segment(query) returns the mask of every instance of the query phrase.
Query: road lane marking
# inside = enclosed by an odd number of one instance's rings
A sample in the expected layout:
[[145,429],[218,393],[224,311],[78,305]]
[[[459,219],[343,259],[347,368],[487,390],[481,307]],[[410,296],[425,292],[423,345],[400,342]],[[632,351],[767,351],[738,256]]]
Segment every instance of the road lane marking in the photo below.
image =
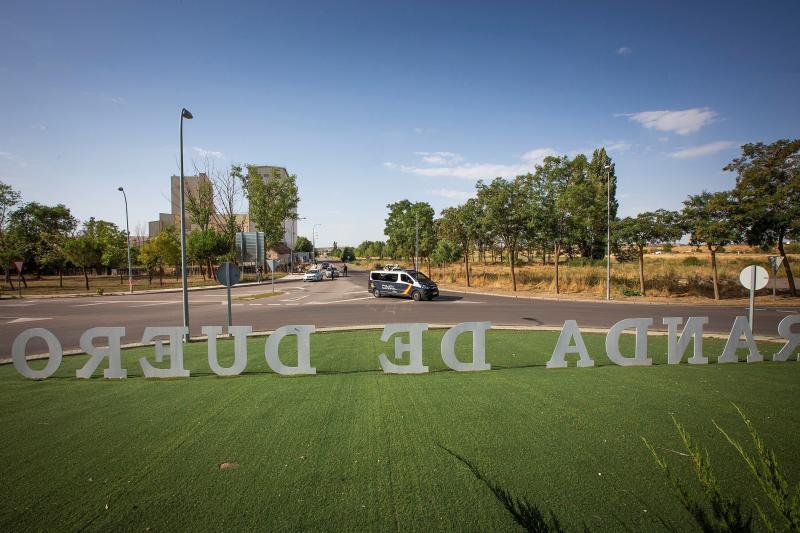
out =
[[331,301],[321,302],[309,302],[305,305],[323,305],[337,303],[344,303],[354,301],[369,299],[374,299],[374,296],[367,296],[359,298],[352,298],[348,299]]
[[50,317],[0,317],[0,318],[5,319],[11,318],[14,319],[5,323],[7,324],[22,323],[27,322],[43,320],[48,320],[53,319]]
[[181,303],[183,302],[175,301],[168,301],[164,302],[159,302],[130,306],[133,308],[139,308],[146,307],[163,305],[170,304],[176,304]]
[[279,301],[284,302],[293,302],[306,298],[310,296],[308,293],[307,295],[303,295],[296,298],[292,298],[281,300]]

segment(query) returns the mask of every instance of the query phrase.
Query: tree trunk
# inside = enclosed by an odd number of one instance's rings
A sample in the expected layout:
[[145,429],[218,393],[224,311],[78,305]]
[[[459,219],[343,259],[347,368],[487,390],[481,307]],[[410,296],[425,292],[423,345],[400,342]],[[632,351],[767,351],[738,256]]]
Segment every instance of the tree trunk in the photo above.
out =
[[517,289],[515,271],[515,251],[514,247],[510,246],[508,248],[508,254],[510,265],[512,281],[512,289],[515,293]]
[[164,269],[162,265],[159,270],[160,282],[160,286],[163,286],[163,283]]
[[59,268],[59,288],[63,289],[63,269],[61,268]]
[[783,233],[780,233],[778,241],[778,250],[780,255],[783,259],[783,264],[787,279],[789,290],[789,292],[792,297],[796,297],[797,293],[794,281],[794,279],[789,262],[789,260],[785,253],[783,241]]
[[85,281],[85,287],[87,292],[90,290],[87,270],[84,266],[83,270]]
[[643,296],[647,293],[645,292],[644,269],[644,248],[640,246],[639,251],[639,273],[640,287],[640,291]]
[[465,251],[464,257],[465,261],[466,281],[467,287],[470,287],[470,279],[469,258],[469,251]]
[[546,263],[547,255],[545,246],[543,246],[541,252],[542,250],[542,266],[546,266]]
[[428,268],[428,276],[430,279],[431,275],[431,264],[430,257],[426,257],[426,260]]
[[556,243],[554,253],[555,275],[555,291],[558,295],[560,291],[559,280],[559,267],[561,250],[560,247],[560,243]]
[[714,295],[714,300],[719,300],[720,298],[718,282],[718,278],[716,258],[716,249],[713,249],[709,244],[708,248],[710,252],[711,257],[712,269],[712,276]]

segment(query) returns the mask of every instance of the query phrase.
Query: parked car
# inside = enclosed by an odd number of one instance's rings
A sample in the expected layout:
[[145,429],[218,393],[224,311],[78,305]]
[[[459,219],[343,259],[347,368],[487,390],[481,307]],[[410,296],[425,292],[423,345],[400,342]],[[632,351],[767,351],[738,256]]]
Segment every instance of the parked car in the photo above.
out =
[[322,281],[323,277],[322,271],[316,268],[312,268],[305,272],[303,278],[303,282],[310,281]]
[[438,285],[423,273],[413,270],[394,270],[384,269],[371,271],[368,284],[368,289],[376,298],[387,295],[394,296],[404,296],[409,297],[416,301],[424,300],[431,300],[439,295]]

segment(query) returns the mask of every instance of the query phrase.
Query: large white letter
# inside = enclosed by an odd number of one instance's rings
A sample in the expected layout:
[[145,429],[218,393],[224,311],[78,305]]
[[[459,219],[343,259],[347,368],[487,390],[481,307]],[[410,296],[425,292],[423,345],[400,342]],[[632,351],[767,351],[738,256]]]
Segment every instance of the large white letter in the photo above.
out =
[[168,355],[170,360],[170,367],[165,369],[155,367],[144,357],[140,358],[139,362],[145,377],[167,378],[180,377],[190,377],[190,371],[183,368],[183,352],[182,337],[188,334],[188,329],[180,326],[174,327],[145,327],[141,343],[146,343],[158,336],[170,336],[169,350],[165,351],[163,343],[160,339],[155,341],[155,358],[156,362],[161,363],[165,355]]
[[[270,335],[265,345],[265,358],[270,368],[278,374],[285,375],[316,374],[316,369],[310,365],[310,334],[315,331],[314,325],[288,325],[279,328]],[[279,354],[279,345],[282,339],[288,335],[297,335],[297,367],[286,366],[280,361]]]
[[[653,318],[632,318],[621,320],[612,326],[609,330],[606,337],[606,350],[608,358],[614,363],[621,366],[647,366],[652,365],[652,361],[647,354],[647,335],[648,329],[653,323]],[[623,356],[619,349],[619,342],[622,331],[631,328],[636,328],[635,356],[631,358]]]
[[[716,362],[721,363],[738,362],[737,350],[743,348],[748,349],[747,363],[763,361],[763,357],[759,352],[757,347],[753,339],[749,323],[747,317],[741,316],[737,316],[732,326],[732,328],[722,354]],[[745,338],[743,342],[741,339],[743,334]]]
[[[63,352],[59,340],[49,331],[42,328],[32,328],[24,331],[17,336],[12,345],[12,359],[14,367],[22,376],[32,379],[44,379],[50,376],[59,368],[62,358]],[[42,338],[48,346],[49,358],[45,368],[38,370],[34,370],[30,367],[26,358],[26,348],[29,340],[36,337]]]
[[400,337],[395,338],[395,346],[394,355],[395,359],[401,359],[405,352],[409,352],[409,365],[400,365],[390,362],[384,353],[380,354],[379,358],[382,369],[385,373],[400,374],[406,374],[425,373],[429,371],[428,367],[423,364],[422,355],[422,333],[428,329],[428,324],[412,323],[410,324],[389,324],[385,326],[381,338],[381,342],[387,342],[394,334],[407,332],[409,335],[409,343],[403,343]]
[[[800,343],[800,332],[794,334],[791,330],[792,325],[800,323],[800,315],[790,315],[782,319],[778,327],[778,331],[779,335],[787,340],[786,344],[773,357],[773,361],[787,361],[790,356]],[[797,360],[800,361],[800,355],[798,355]]]
[[229,326],[228,333],[234,337],[234,362],[231,367],[225,368],[219,365],[217,353],[217,336],[221,334],[222,330],[222,326],[202,326],[201,331],[207,336],[208,356],[209,366],[214,373],[221,376],[239,375],[246,368],[247,360],[247,337],[252,331],[252,326]]
[[[443,362],[450,368],[456,371],[475,371],[490,370],[492,365],[485,363],[485,332],[491,328],[491,322],[464,322],[456,325],[447,331],[442,338],[441,343],[441,354]],[[455,344],[456,340],[459,335],[468,331],[472,332],[472,363],[465,363],[458,360],[455,354]]]
[[[76,377],[86,379],[90,378],[103,359],[109,357],[108,367],[103,373],[105,378],[127,378],[127,370],[121,367],[121,340],[126,331],[124,327],[95,327],[84,332],[80,339],[80,348],[91,356],[82,368],[76,371]],[[98,347],[94,345],[93,340],[98,337],[106,337],[108,341],[108,347]]]
[[[571,353],[577,353],[580,358],[577,363],[577,367],[590,367],[594,366],[594,362],[590,357],[588,353],[579,328],[575,320],[566,320],[562,329],[554,351],[550,359],[545,366],[548,368],[566,368],[568,365],[564,355]],[[571,346],[570,342],[574,339],[575,344]]]
[[683,320],[681,317],[664,317],[662,323],[668,327],[667,337],[668,343],[668,364],[679,364],[682,360],[690,340],[694,340],[693,351],[693,355],[688,360],[688,364],[708,364],[708,359],[702,354],[703,326],[709,323],[708,317],[689,317],[679,338],[677,332],[678,326],[682,324]]

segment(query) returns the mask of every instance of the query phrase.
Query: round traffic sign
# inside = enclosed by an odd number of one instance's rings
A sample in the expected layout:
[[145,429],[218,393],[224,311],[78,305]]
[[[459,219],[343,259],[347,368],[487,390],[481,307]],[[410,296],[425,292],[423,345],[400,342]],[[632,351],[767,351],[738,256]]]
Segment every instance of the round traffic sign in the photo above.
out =
[[232,263],[224,262],[217,271],[217,279],[223,286],[230,287],[240,282],[241,276],[240,270]]
[[744,288],[758,290],[763,288],[767,285],[769,278],[769,274],[762,266],[751,265],[743,269],[740,274],[740,281]]

